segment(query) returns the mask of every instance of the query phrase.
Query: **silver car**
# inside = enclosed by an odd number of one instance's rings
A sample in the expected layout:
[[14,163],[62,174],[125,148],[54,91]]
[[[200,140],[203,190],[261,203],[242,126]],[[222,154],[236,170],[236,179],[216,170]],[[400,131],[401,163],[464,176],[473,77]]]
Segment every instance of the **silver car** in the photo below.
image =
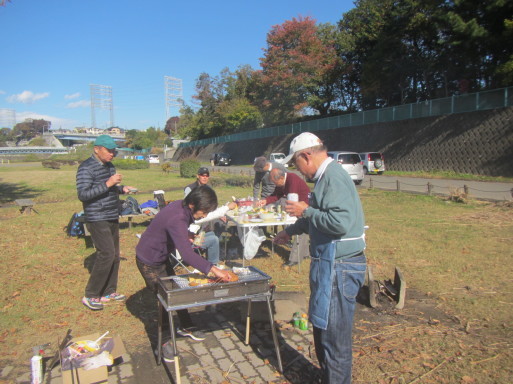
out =
[[385,170],[385,164],[383,154],[378,152],[365,152],[359,154],[363,164],[365,174],[377,174],[382,175]]
[[358,153],[354,152],[338,151],[329,151],[328,155],[340,164],[344,170],[346,170],[349,175],[356,185],[360,185],[363,181],[364,177],[364,173],[363,164]]

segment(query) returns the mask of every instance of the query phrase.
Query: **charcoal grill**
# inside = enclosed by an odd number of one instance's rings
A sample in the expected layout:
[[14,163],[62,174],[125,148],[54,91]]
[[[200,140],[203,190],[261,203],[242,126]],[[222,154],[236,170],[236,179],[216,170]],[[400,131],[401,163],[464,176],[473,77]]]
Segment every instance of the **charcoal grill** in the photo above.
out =
[[162,357],[162,321],[164,314],[164,309],[168,314],[171,329],[172,341],[175,354],[175,369],[178,384],[180,380],[180,374],[178,353],[175,341],[175,333],[172,312],[177,310],[229,302],[248,301],[247,312],[245,345],[249,345],[251,302],[266,300],[267,304],[272,335],[276,352],[279,372],[283,371],[277,336],[274,324],[271,303],[273,288],[270,283],[271,277],[252,265],[243,269],[244,273],[238,274],[239,280],[235,282],[224,282],[218,283],[213,280],[209,283],[198,286],[189,286],[189,277],[201,277],[196,274],[186,274],[159,278],[158,285],[159,314],[158,335],[158,364],[160,364]]

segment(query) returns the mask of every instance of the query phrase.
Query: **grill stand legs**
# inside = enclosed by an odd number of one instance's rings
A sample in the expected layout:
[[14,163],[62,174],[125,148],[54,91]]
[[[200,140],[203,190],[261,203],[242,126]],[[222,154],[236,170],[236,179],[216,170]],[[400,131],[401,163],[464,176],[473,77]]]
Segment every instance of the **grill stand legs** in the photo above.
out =
[[[277,360],[279,373],[283,373],[283,369],[278,340],[274,323],[270,296],[266,296],[270,324]],[[176,345],[175,334],[172,311],[166,311],[168,312],[174,356],[176,383],[181,384],[179,357]],[[162,364],[162,327],[164,307],[159,299],[159,301],[158,337],[158,345],[157,350],[158,358],[157,365]],[[248,306],[246,323],[245,344],[249,345],[250,336],[251,314],[251,306],[252,302],[249,298],[247,308]]]
[[250,337],[250,325],[251,321],[250,319],[251,313],[251,309],[252,301],[250,300],[248,300],[247,305],[247,313],[246,324],[245,345],[249,345]]
[[272,333],[273,341],[275,346],[275,350],[278,364],[278,369],[280,373],[283,373],[283,369],[278,340],[276,333],[273,316],[271,303],[271,299],[268,295],[266,298],[268,308],[270,324]]
[[[173,320],[172,311],[167,311],[169,319],[170,329],[172,342],[174,353],[174,360],[176,380],[176,384],[181,384],[181,378],[179,358],[178,351],[176,345],[174,324]],[[158,352],[158,356],[157,365],[160,365],[162,361],[162,329],[163,311],[163,306],[159,299],[159,307],[158,330],[158,346],[157,348]]]

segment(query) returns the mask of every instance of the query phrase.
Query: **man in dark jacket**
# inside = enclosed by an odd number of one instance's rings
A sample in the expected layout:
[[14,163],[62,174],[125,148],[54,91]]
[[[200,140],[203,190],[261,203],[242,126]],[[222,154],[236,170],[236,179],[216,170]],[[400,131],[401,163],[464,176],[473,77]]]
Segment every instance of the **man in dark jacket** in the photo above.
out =
[[113,301],[123,301],[125,296],[116,292],[117,288],[119,264],[119,194],[129,193],[136,188],[120,185],[123,176],[117,173],[111,161],[115,157],[117,145],[109,135],[99,135],[94,143],[94,154],[79,166],[76,177],[77,192],[79,200],[82,201],[86,225],[96,249],[96,258],[85,291],[82,303],[91,310],[102,310],[104,304]]

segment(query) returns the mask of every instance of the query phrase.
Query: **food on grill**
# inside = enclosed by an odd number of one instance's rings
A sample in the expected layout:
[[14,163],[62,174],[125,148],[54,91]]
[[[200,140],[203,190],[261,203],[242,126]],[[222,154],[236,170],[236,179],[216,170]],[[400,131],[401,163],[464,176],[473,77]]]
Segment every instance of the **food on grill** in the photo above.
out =
[[239,280],[239,279],[238,275],[231,271],[228,271],[229,276],[229,280],[227,281],[231,282],[235,282]]
[[190,287],[191,286],[197,286],[206,284],[210,283],[210,280],[206,277],[200,278],[192,276],[189,276],[188,278]]

